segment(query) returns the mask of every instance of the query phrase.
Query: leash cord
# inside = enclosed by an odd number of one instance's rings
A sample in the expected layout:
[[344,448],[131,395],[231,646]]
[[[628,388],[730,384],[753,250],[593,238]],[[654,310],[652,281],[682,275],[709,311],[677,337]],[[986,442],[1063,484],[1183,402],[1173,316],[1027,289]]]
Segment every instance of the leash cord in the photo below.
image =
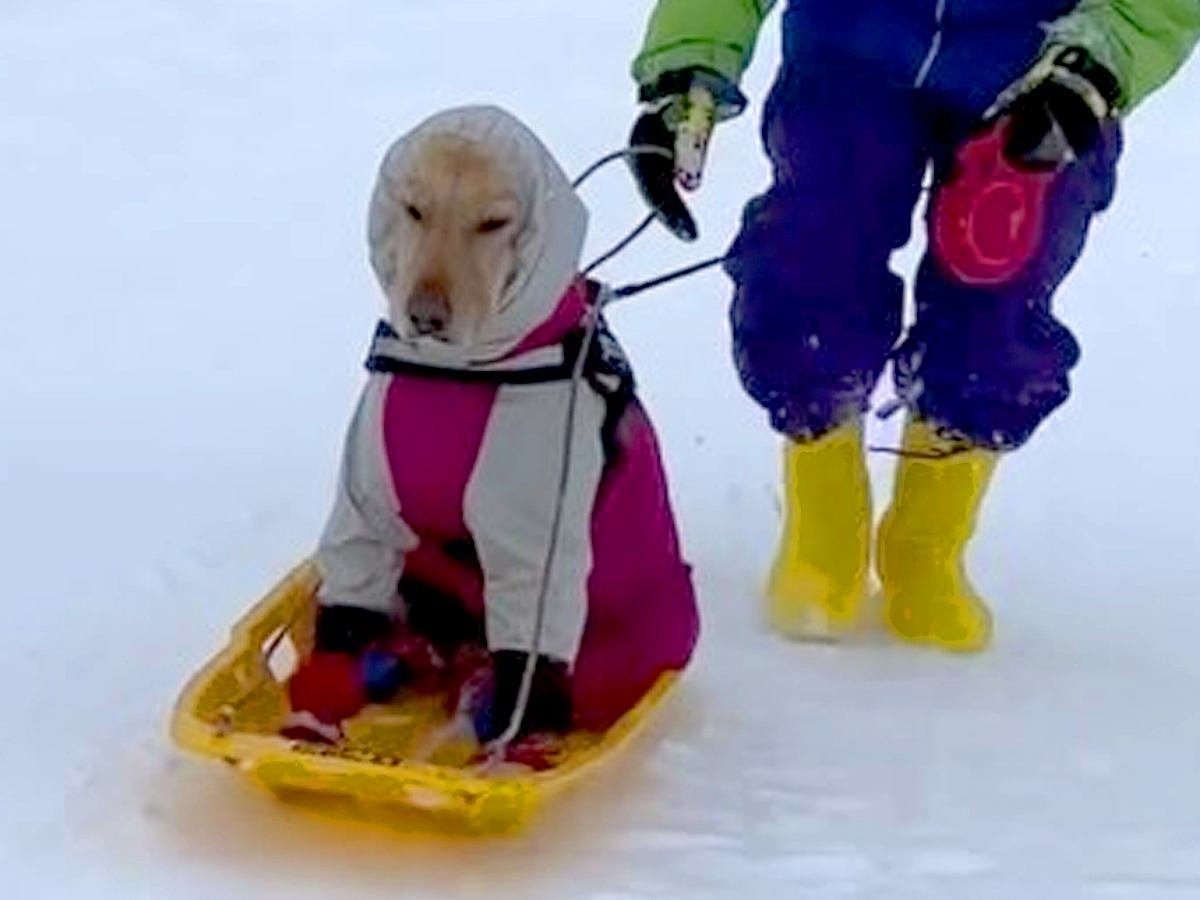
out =
[[[613,302],[631,297],[722,264],[726,257],[722,255],[708,259],[642,282],[631,283],[612,290],[606,302]],[[572,183],[572,187],[577,190],[597,172],[614,162],[652,155],[675,159],[669,148],[653,145],[634,145],[606,154],[586,168]],[[584,278],[620,254],[636,241],[653,223],[658,215],[652,211],[623,239],[588,265],[583,271]]]
[[598,268],[617,256],[634,243],[655,221],[655,213],[650,213],[624,238],[584,268],[582,275],[585,278],[594,272]]
[[612,291],[612,302],[628,298],[690,276],[722,264],[728,258],[723,255],[704,260],[646,281],[627,284]]
[[514,708],[506,729],[492,744],[488,755],[493,760],[502,757],[505,749],[515,739],[521,728],[530,698],[543,636],[545,616],[554,562],[559,543],[566,496],[569,486],[571,455],[576,427],[576,413],[580,389],[590,348],[600,321],[599,304],[589,312],[582,343],[573,367],[569,389],[556,500],[547,551],[543,565],[531,642]]
[[645,144],[641,145],[634,145],[614,151],[603,156],[585,169],[572,183],[572,187],[577,190],[597,172],[611,163],[619,160],[635,158],[639,156],[658,155],[674,160],[674,155],[668,148],[654,145]]
[[979,448],[969,445],[954,446],[943,450],[923,451],[912,451],[901,448],[878,445],[872,445],[867,448],[869,452],[879,454],[888,455],[903,459],[910,459],[934,461],[953,458]]
[[[590,349],[599,326],[601,309],[616,300],[628,298],[715,266],[725,260],[722,255],[644,282],[627,285],[617,290],[603,289],[595,305],[588,313],[582,341],[571,374],[556,498],[547,550],[543,564],[532,635],[519,689],[507,727],[501,735],[490,743],[487,755],[489,762],[499,761],[520,732],[528,708],[541,647],[554,563],[560,541],[565,503],[570,481],[571,453],[574,441],[579,394]],[[660,155],[674,158],[667,148],[646,145],[628,147],[605,155],[587,168],[571,185],[577,189],[598,171],[613,162],[642,155]],[[627,235],[583,269],[582,276],[586,277],[624,251],[646,232],[657,216],[652,211]]]

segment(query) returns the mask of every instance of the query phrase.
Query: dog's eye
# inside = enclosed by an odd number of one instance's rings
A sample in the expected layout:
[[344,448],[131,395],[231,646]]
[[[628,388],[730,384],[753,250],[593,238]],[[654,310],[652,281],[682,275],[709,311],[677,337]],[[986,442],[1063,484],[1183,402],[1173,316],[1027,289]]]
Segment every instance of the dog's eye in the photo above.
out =
[[411,204],[407,204],[405,208],[407,214],[414,222],[423,222],[424,216],[420,209]]
[[506,227],[510,224],[511,220],[504,218],[492,218],[484,221],[477,226],[477,232],[483,234],[494,233]]

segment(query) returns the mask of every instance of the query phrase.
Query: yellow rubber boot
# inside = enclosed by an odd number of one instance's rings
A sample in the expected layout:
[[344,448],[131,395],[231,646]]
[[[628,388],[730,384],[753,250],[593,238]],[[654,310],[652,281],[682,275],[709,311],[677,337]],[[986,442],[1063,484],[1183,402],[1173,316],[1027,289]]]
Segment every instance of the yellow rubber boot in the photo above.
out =
[[855,628],[869,577],[870,526],[872,521],[869,481],[864,455],[861,421],[834,430],[818,440],[802,443],[789,441],[785,447],[785,514],[780,544],[767,589],[769,622],[774,629],[790,637],[812,640],[832,640]]
[[903,446],[907,455],[899,462],[892,506],[883,519],[878,537],[877,564],[886,603],[885,614],[888,629],[904,640],[931,644],[957,652],[976,652],[986,648],[992,636],[991,614],[970,583],[963,564],[966,547],[974,533],[978,512],[998,459],[995,452],[974,448],[937,458],[951,448],[929,425],[915,420],[906,427]]

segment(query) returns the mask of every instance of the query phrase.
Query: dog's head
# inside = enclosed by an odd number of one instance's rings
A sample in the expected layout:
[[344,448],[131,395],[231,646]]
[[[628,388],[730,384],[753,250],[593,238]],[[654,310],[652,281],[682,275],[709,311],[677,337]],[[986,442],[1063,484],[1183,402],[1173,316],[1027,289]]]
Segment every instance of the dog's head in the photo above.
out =
[[516,275],[518,234],[529,211],[530,196],[511,167],[487,146],[455,135],[433,134],[415,142],[406,169],[393,186],[399,211],[385,252],[392,256],[395,274],[387,289],[393,327],[408,337],[427,337],[453,344],[472,344],[488,316],[498,310],[505,287]]
[[411,341],[435,343],[471,355],[504,352],[550,313],[576,271],[586,218],[578,199],[546,150],[521,123],[503,111],[488,107],[471,107],[437,115],[397,142],[386,155],[372,202],[370,232],[372,262],[387,297],[389,317],[397,333]]

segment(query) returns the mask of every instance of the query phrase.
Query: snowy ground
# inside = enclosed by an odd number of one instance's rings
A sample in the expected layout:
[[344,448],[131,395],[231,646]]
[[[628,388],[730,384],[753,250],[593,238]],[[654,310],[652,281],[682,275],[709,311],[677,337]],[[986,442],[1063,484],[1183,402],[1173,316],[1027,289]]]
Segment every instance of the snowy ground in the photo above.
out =
[[[948,659],[878,642],[842,650],[788,645],[760,629],[756,593],[777,522],[776,443],[738,389],[726,356],[725,285],[711,274],[616,313],[663,437],[690,554],[698,568],[708,631],[683,696],[622,769],[549,810],[535,829],[507,840],[466,843],[334,823],[274,803],[222,769],[178,756],[164,731],[176,691],[246,605],[311,545],[328,501],[340,434],[360,378],[358,365],[378,303],[361,242],[366,194],[384,144],[430,111],[458,101],[499,100],[527,118],[573,171],[622,140],[632,108],[625,70],[649,4],[458,0],[435,3],[161,0],[3,0],[0,16],[0,540],[7,596],[0,608],[0,682],[7,687],[0,754],[0,879],[5,897],[570,897],[1171,898],[1200,897],[1199,547],[1193,514],[1200,504],[1200,423],[1194,413],[1200,187],[1200,66],[1194,65],[1132,122],[1122,193],[1061,300],[1087,351],[1073,404],[1002,470],[973,559],[979,582],[995,600],[1000,628],[995,651],[976,660]],[[766,179],[750,116],[722,133],[700,212],[705,242],[690,250],[657,235],[611,269],[620,281],[724,247],[741,202]],[[597,248],[639,213],[623,173],[613,170],[590,188]],[[778,56],[772,28],[748,86],[759,97]]]

